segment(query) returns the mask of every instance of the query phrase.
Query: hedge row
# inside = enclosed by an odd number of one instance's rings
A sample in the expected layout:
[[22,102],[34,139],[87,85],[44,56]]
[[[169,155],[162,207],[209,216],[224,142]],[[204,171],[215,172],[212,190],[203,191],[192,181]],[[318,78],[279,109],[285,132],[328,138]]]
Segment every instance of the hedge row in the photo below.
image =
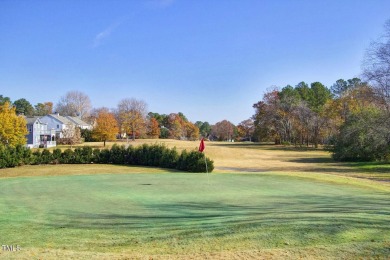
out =
[[[137,147],[129,146],[128,147],[115,145],[110,149],[93,149],[87,146],[77,148],[73,150],[67,149],[63,151],[57,148],[51,152],[46,149],[32,151],[28,148],[21,146],[15,148],[11,147],[0,146],[0,168],[6,168],[24,165],[51,164],[88,164],[92,163],[105,164],[134,165],[149,166],[176,169],[183,171],[194,172],[206,172],[205,158],[203,153],[196,151],[187,152],[186,149],[179,154],[175,148],[171,149],[163,145],[149,145],[145,144]],[[211,172],[214,168],[212,159],[206,158],[208,171]]]

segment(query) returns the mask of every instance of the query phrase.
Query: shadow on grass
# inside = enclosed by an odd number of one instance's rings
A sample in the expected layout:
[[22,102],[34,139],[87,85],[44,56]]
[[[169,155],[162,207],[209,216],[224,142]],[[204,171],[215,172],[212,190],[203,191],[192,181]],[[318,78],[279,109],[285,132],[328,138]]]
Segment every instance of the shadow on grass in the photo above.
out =
[[[388,223],[390,215],[390,203],[383,196],[379,198],[354,196],[343,197],[325,196],[297,196],[289,198],[270,198],[270,202],[257,205],[236,205],[217,202],[188,202],[166,203],[157,204],[153,203],[146,204],[141,210],[136,211],[129,208],[129,213],[105,213],[71,212],[63,214],[54,214],[55,221],[45,224],[51,228],[90,229],[122,229],[128,232],[140,232],[144,234],[153,234],[153,239],[162,239],[173,235],[182,236],[188,239],[203,239],[206,231],[210,237],[227,237],[236,234],[244,233],[250,236],[259,237],[272,233],[271,240],[277,237],[288,239],[296,239],[298,244],[303,245],[314,243],[311,238],[314,234],[318,239],[335,240],[340,239],[340,235],[350,232],[365,233],[371,239],[382,241],[389,238],[390,230]],[[138,239],[149,239],[145,236]]]
[[236,148],[255,149],[271,150],[280,151],[295,151],[299,152],[312,151],[323,151],[323,149],[322,148],[318,148],[303,146],[290,146],[278,145],[267,143],[224,143],[212,142],[211,144],[212,146],[232,148]]
[[308,158],[300,158],[288,160],[288,162],[305,163],[305,164],[308,163],[318,164],[319,163],[333,163],[333,165],[337,162],[332,159],[333,158],[327,157],[312,157]]

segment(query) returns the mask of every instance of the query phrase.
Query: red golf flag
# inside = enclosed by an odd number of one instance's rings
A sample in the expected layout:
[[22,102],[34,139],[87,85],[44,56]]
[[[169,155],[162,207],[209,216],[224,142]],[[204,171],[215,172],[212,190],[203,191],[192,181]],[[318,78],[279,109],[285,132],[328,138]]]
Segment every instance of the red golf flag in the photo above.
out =
[[205,148],[204,139],[205,138],[202,138],[200,144],[199,148],[199,152],[203,152]]

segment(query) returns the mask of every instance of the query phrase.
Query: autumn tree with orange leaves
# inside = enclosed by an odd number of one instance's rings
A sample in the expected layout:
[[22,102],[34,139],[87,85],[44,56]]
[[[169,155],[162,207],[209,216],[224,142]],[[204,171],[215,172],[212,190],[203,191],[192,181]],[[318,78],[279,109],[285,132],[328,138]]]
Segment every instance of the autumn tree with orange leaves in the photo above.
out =
[[104,147],[105,145],[107,140],[114,140],[116,137],[117,132],[118,134],[118,129],[117,122],[113,113],[111,113],[105,110],[101,110],[98,114],[96,120],[96,125],[93,131],[93,137],[104,142]]
[[149,121],[148,124],[148,128],[147,133],[148,137],[152,138],[153,139],[158,139],[160,135],[160,129],[159,124],[156,118],[152,117]]

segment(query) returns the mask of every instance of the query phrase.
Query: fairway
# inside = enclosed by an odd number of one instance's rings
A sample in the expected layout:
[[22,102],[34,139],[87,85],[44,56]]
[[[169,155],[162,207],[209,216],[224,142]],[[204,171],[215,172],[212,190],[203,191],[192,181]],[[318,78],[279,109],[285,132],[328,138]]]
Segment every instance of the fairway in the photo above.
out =
[[[0,240],[2,244],[20,245],[22,250],[18,252],[0,252],[0,258],[65,258],[133,258],[148,259],[150,255],[157,259],[196,258],[224,259],[229,258],[314,258],[321,259],[341,257],[352,258],[360,257],[385,258],[390,254],[390,193],[369,187],[290,176],[264,173],[196,174],[167,172],[151,174],[111,174],[4,178],[0,180]],[[335,180],[342,177],[332,176]]]

